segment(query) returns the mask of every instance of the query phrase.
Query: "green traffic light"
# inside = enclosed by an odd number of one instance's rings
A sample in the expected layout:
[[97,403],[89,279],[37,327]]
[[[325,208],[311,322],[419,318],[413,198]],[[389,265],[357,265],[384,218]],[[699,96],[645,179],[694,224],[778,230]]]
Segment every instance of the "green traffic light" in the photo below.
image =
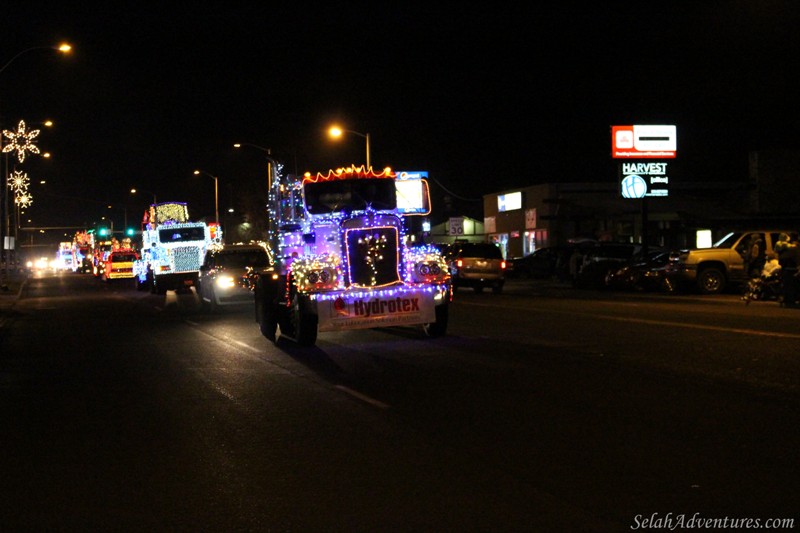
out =
[[98,229],[98,234],[101,236],[107,236],[108,234],[108,229],[103,227],[102,227]]

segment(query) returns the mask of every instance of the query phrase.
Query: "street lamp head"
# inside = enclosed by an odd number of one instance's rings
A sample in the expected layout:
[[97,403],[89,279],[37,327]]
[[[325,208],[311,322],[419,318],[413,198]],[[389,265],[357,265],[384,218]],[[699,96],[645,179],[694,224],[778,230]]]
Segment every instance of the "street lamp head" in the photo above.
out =
[[343,129],[338,126],[334,125],[329,128],[328,132],[330,136],[335,139],[342,137],[344,133],[350,133],[357,136],[364,138],[366,141],[366,167],[371,169],[370,154],[370,137],[369,133],[361,133],[356,131]]
[[61,52],[66,54],[71,52],[72,48],[68,43],[63,43],[58,46],[54,48]]

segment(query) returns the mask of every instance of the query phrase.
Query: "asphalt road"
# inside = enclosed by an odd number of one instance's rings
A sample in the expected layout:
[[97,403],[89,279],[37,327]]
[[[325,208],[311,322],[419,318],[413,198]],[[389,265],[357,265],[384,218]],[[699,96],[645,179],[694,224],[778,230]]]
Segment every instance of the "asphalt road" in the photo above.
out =
[[623,531],[653,517],[785,519],[797,518],[799,417],[798,311],[759,301],[745,307],[734,295],[715,297],[667,296],[577,291],[564,287],[515,281],[502,295],[457,292],[448,337],[430,340],[412,328],[380,329],[320,335],[317,347],[303,350],[286,340],[273,345],[260,336],[249,307],[212,314],[201,313],[192,294],[158,296],[76,275],[31,280],[3,326],[0,341],[0,468],[4,477],[0,498],[0,529],[7,531],[54,530],[73,531]]

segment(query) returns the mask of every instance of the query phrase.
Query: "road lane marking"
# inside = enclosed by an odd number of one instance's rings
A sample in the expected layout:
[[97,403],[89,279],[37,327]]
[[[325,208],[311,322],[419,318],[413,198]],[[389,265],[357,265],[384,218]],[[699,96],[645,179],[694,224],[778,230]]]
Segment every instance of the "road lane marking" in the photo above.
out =
[[229,342],[233,343],[254,353],[258,354],[262,354],[263,350],[257,348],[241,341],[240,341],[233,339],[229,339]]
[[[264,358],[263,350],[257,348],[243,342],[224,335],[218,336],[202,329],[201,325],[195,321],[184,319],[185,323],[190,326],[201,334],[208,336],[218,341],[228,344],[234,344],[241,348],[251,352],[259,357],[258,359],[277,368],[286,373],[297,376],[297,374],[275,362]],[[390,405],[343,385],[334,385],[334,388],[339,390],[363,402],[383,410],[389,409]],[[232,401],[236,401],[233,395],[226,390],[209,377],[203,376],[203,379],[221,394]]]
[[341,385],[335,385],[334,387],[356,398],[369,404],[377,407],[381,409],[389,409],[390,405],[373,398],[348,387]]

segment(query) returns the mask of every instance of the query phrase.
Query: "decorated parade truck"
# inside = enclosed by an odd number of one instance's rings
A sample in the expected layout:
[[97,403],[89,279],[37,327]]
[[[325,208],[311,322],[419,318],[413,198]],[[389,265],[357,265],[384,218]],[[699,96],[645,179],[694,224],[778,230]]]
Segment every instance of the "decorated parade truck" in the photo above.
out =
[[74,272],[87,273],[92,273],[92,256],[95,242],[93,233],[88,231],[80,231],[75,233],[72,244],[72,267]]
[[196,285],[201,264],[208,246],[213,243],[221,243],[221,233],[216,225],[208,225],[204,222],[190,222],[187,203],[175,202],[152,204],[144,215],[142,223],[142,238],[139,258],[134,263],[133,268],[137,289],[142,290],[149,288],[152,293],[165,294],[167,290],[178,290]]
[[449,304],[452,296],[449,273],[440,252],[433,246],[413,245],[408,230],[409,216],[427,214],[431,208],[427,182],[417,173],[396,173],[388,169],[378,172],[362,166],[301,177],[274,174],[270,181],[268,207],[269,226],[268,237],[275,260],[272,268],[255,275],[255,316],[263,335],[274,341],[278,332],[305,346],[315,345],[318,332],[394,326],[419,326],[431,337],[443,336],[447,329]]

